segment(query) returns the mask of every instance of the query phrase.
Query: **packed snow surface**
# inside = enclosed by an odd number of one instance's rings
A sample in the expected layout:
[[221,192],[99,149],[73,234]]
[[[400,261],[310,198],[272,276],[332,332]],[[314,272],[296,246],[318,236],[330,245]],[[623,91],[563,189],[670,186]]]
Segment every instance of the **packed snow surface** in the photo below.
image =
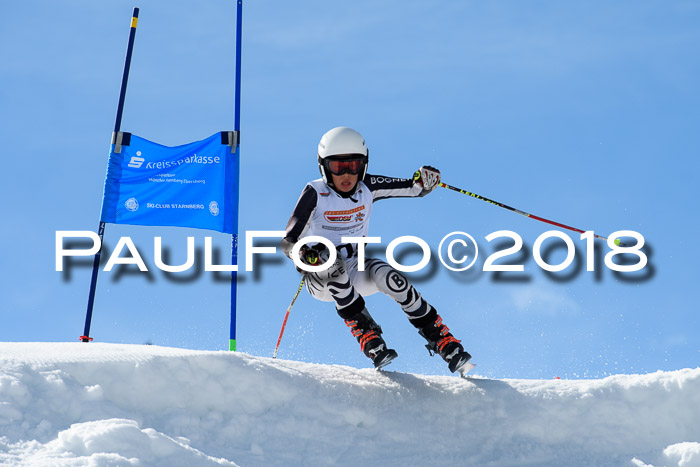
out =
[[279,360],[229,352],[196,351],[149,346],[85,343],[0,343],[0,464],[51,466],[110,465],[187,466],[330,465],[494,465],[501,466],[560,465],[700,466],[700,368],[640,375],[618,375],[599,380],[498,380],[421,375]]

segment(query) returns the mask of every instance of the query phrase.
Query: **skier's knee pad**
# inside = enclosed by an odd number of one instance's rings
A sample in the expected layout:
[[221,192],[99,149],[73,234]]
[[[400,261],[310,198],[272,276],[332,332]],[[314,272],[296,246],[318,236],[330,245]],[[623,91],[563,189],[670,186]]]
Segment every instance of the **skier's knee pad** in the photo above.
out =
[[416,290],[405,276],[383,261],[374,259],[371,259],[366,262],[366,268],[369,272],[369,276],[376,286],[378,290],[390,297],[398,303],[406,314],[411,320],[425,316],[430,310],[430,306],[422,297],[420,293]]
[[411,285],[407,278],[388,264],[379,260],[373,259],[366,262],[366,268],[369,272],[373,281],[381,292],[392,297],[398,301],[402,298],[404,299],[411,287]]

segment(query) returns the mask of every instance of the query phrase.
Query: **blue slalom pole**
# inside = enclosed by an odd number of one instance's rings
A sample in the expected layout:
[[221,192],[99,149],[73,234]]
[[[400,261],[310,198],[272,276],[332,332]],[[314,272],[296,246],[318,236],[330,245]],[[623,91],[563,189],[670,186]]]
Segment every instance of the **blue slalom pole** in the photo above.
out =
[[[240,170],[240,111],[241,89],[241,53],[242,31],[242,0],[237,0],[236,52],[235,99],[234,130],[236,137],[236,155],[239,168],[236,172],[238,174]],[[237,271],[231,271],[231,306],[230,330],[229,351],[236,351],[236,315],[237,293]],[[235,216],[232,238],[232,265],[238,265],[238,216]],[[235,203],[239,204],[239,181],[236,179],[234,197]],[[236,206],[236,212],[238,212],[238,206]]]
[[235,89],[235,108],[234,127],[234,131],[240,131],[240,110],[241,88],[241,52],[242,30],[242,0],[237,0],[237,21],[236,44],[236,66]]
[[[114,143],[120,130],[131,60],[136,30],[138,20],[139,8],[135,7],[131,19],[130,30],[124,67],[118,104],[114,130],[112,138],[112,143]],[[93,340],[90,336],[90,330],[93,311],[94,300],[101,256],[101,250],[104,236],[105,222],[100,221],[98,228],[98,234],[100,241],[100,248],[94,257],[88,301],[83,335],[79,337],[82,342],[89,342]]]

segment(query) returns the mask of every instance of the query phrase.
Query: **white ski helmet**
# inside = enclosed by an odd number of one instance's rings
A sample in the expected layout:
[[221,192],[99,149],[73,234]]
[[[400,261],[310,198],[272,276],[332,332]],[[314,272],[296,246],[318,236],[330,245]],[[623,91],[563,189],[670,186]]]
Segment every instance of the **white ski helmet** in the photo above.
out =
[[364,178],[367,169],[369,152],[365,141],[360,133],[348,127],[337,127],[330,130],[323,135],[318,145],[318,159],[319,169],[326,184],[333,187],[331,173],[328,167],[328,162],[334,160],[355,159],[359,159],[363,161],[364,165],[363,169],[358,173],[360,181]]

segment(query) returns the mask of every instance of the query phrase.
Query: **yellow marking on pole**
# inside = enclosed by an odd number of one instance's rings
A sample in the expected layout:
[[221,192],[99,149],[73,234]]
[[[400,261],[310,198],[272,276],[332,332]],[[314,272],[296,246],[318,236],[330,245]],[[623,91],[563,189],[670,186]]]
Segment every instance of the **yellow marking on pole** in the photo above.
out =
[[131,28],[136,28],[137,26],[138,18],[136,17],[132,17],[131,26]]

